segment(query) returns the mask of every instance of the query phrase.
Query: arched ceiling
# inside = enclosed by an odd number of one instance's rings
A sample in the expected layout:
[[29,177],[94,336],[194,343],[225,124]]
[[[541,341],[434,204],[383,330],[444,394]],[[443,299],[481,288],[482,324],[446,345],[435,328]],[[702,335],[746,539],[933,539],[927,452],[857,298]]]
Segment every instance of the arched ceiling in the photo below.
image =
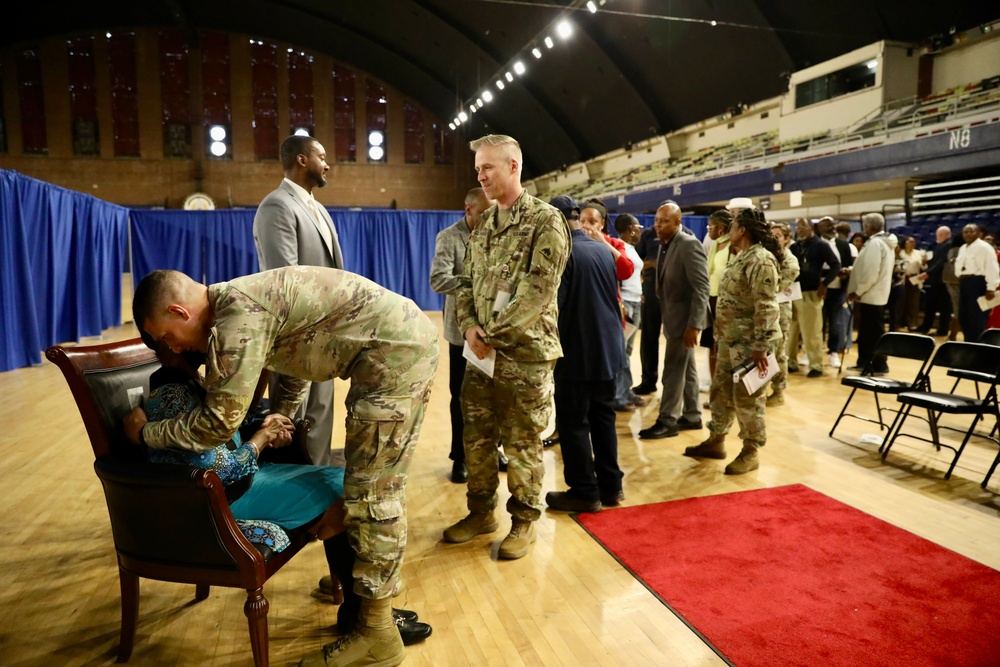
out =
[[[37,9],[24,5],[0,25],[0,48],[54,35],[135,26],[176,26],[194,41],[199,29],[226,30],[282,41],[327,54],[382,79],[445,119],[453,119],[462,103],[493,83],[494,75],[521,53],[529,70],[475,115],[463,129],[469,138],[491,131],[512,134],[523,144],[527,177],[537,175],[724,112],[738,102],[749,103],[783,93],[786,74],[882,39],[917,43],[954,28],[962,31],[1000,18],[1000,11],[983,2],[941,2],[926,0],[839,0],[835,2],[803,2],[799,0],[606,0],[596,15],[586,11],[581,0],[147,0],[104,0],[92,3],[54,2]],[[575,24],[574,34],[535,60],[526,49],[565,14]]]

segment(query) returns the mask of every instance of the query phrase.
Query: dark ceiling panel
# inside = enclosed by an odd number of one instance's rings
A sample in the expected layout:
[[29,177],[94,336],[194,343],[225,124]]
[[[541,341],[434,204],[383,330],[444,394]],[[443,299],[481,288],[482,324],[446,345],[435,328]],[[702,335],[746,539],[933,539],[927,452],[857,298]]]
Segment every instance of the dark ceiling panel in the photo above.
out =
[[[227,30],[285,42],[327,54],[383,80],[445,119],[454,118],[461,104],[489,87],[495,94],[494,76],[520,54],[530,71],[474,116],[464,129],[468,138],[492,131],[514,135],[524,146],[527,176],[536,175],[719,114],[738,102],[750,103],[783,93],[786,74],[882,39],[916,43],[954,28],[960,31],[1000,18],[994,3],[917,0],[839,0],[835,3],[794,0],[609,0],[595,16],[581,9],[581,0],[169,0],[144,2],[104,0],[94,3],[56,1],[38,9],[21,7],[16,20],[0,22],[0,48],[30,43],[43,37],[138,26],[176,26],[192,37],[198,29]],[[569,16],[577,29],[537,62],[529,53],[560,16]]]

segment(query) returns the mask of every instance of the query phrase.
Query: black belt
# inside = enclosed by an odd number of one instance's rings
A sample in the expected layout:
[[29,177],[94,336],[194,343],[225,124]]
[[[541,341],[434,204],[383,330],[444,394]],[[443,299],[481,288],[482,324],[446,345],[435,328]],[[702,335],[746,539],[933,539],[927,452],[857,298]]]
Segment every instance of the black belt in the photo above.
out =
[[985,279],[985,276],[979,275],[973,275],[968,274],[964,275],[958,276],[959,280],[976,278]]

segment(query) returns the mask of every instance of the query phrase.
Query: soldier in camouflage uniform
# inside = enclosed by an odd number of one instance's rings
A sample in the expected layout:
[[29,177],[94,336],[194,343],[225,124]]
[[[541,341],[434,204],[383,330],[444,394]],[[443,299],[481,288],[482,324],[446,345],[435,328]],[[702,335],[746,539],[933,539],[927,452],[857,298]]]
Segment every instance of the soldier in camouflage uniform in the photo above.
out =
[[498,529],[494,513],[499,479],[495,443],[500,440],[509,459],[507,477],[511,497],[506,506],[513,518],[511,531],[498,548],[500,558],[523,558],[535,538],[533,523],[541,514],[540,496],[543,474],[541,434],[550,420],[554,363],[562,354],[558,333],[557,292],[570,249],[569,230],[560,211],[528,194],[520,185],[521,151],[515,139],[500,135],[489,135],[470,143],[481,187],[497,205],[486,210],[469,240],[464,271],[455,294],[458,324],[470,349],[480,360],[495,351],[495,370],[492,378],[468,364],[461,395],[464,424],[464,444],[469,477],[467,494],[469,515],[444,531],[444,540],[458,544]]
[[[788,360],[787,345],[782,341],[778,346],[776,353],[779,370],[772,379],[772,394],[766,398],[766,406],[784,405],[783,392],[787,385],[787,370]],[[790,287],[799,275],[800,269],[797,258],[790,252],[783,252],[784,256],[779,268],[779,281],[777,289],[779,294]],[[791,300],[779,303],[780,314],[779,321],[783,341],[787,340],[791,324],[792,310]],[[791,241],[792,235],[790,227],[786,222],[774,222],[771,226],[771,230],[783,251]]]
[[399,664],[405,654],[391,611],[391,597],[397,587],[406,537],[405,487],[412,449],[418,437],[439,352],[437,329],[412,301],[391,292],[362,277],[335,269],[299,266],[277,269],[205,287],[176,271],[157,271],[143,279],[136,291],[133,304],[135,322],[153,341],[176,352],[195,350],[207,353],[204,406],[178,418],[147,424],[140,408],[125,418],[128,437],[154,448],[173,447],[199,452],[231,438],[249,409],[259,376],[265,368],[282,373],[282,400],[273,406],[268,420],[295,414],[310,384],[338,377],[352,381],[347,397],[345,503],[347,534],[358,557],[354,567],[355,591],[363,598],[356,630],[303,664],[356,664],[371,652],[383,656],[385,666]]
[[733,382],[733,369],[749,360],[753,360],[756,369],[762,372],[767,369],[767,354],[775,352],[781,337],[779,326],[779,310],[775,296],[779,280],[778,265],[783,254],[762,213],[753,207],[740,212],[730,227],[731,248],[739,253],[728,265],[720,282],[715,325],[715,336],[719,346],[717,363],[710,392],[712,419],[708,426],[710,437],[700,444],[685,450],[685,456],[725,459],[724,439],[735,416],[739,423],[743,449],[736,459],[726,465],[725,474],[742,474],[758,468],[757,450],[766,443],[765,418],[765,386],[750,395],[742,382]]

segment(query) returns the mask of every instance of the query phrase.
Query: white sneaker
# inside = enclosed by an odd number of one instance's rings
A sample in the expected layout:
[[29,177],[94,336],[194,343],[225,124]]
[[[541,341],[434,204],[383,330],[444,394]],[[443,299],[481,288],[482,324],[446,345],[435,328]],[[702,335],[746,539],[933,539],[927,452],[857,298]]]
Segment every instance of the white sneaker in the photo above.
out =
[[836,369],[841,367],[841,361],[838,354],[834,352],[829,353],[828,365],[831,367]]

